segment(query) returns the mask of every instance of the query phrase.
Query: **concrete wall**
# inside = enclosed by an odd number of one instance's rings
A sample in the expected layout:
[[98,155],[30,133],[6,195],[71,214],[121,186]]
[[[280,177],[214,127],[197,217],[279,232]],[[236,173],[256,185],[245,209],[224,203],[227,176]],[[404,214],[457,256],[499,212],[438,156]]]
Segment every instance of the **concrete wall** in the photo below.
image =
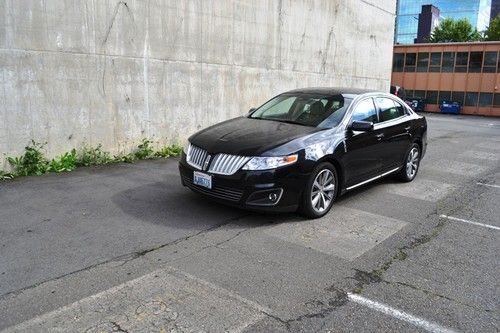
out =
[[[181,142],[189,135],[199,129],[222,120],[244,114],[250,107],[259,105],[274,95],[288,89],[311,86],[349,86],[388,89],[390,81],[395,0],[176,0],[2,0],[0,7],[0,153],[17,156],[31,139],[48,142],[47,153],[52,156],[82,145],[102,143],[105,149],[116,153],[129,151],[144,137],[153,137],[160,143]],[[1,157],[0,168],[7,166]]]

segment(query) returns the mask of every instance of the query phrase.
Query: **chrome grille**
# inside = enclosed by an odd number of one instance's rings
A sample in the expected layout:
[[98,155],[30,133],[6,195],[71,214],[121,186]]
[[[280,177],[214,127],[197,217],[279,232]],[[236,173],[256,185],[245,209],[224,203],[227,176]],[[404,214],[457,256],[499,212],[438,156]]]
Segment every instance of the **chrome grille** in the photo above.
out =
[[202,149],[191,144],[190,144],[188,148],[186,160],[188,164],[198,169],[203,170],[206,162],[207,162],[210,157],[206,150]]
[[221,153],[223,154],[217,154],[212,161],[210,166],[209,171],[216,174],[228,175],[232,175],[241,168],[244,164],[250,160],[250,157],[240,156],[227,154]]

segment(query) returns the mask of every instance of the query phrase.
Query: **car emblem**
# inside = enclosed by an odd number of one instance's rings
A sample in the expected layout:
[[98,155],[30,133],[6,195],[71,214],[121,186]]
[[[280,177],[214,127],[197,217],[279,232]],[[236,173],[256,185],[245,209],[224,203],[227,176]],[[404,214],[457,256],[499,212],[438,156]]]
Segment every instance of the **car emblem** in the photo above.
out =
[[207,156],[204,162],[203,167],[204,170],[207,170],[210,162],[211,156],[212,155],[207,155]]

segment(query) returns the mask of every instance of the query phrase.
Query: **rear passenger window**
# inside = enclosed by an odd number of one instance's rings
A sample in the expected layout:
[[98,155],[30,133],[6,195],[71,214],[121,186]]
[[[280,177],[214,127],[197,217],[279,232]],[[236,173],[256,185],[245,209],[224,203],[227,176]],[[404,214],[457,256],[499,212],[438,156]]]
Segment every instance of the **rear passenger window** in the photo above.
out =
[[367,121],[375,123],[377,122],[377,114],[375,106],[372,99],[368,98],[358,103],[352,115],[352,120],[355,121]]
[[388,121],[394,119],[398,118],[405,115],[405,112],[403,106],[395,102],[391,99],[387,98],[376,98],[376,103],[379,108],[379,114],[380,122]]

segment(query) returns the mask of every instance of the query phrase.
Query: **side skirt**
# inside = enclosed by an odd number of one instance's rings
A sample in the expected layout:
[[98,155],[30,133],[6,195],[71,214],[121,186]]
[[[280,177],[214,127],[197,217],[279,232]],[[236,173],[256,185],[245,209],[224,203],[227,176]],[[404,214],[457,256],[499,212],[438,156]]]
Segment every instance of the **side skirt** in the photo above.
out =
[[400,170],[401,168],[402,167],[398,167],[393,169],[392,169],[384,173],[369,179],[354,185],[346,188],[346,191],[348,191],[356,188],[360,186],[364,185],[368,183],[376,180],[393,173]]

